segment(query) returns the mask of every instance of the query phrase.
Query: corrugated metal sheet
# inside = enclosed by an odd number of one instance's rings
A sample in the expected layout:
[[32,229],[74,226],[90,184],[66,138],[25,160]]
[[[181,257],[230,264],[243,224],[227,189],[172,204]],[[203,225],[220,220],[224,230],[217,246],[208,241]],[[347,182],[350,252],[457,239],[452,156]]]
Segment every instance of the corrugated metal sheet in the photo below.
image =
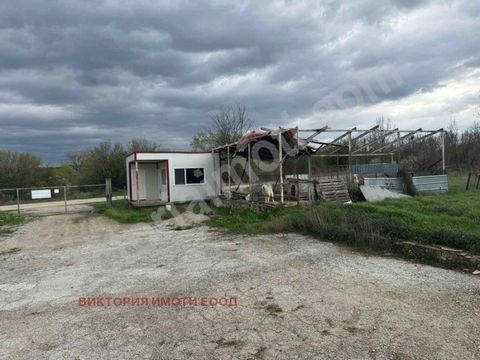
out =
[[403,182],[401,178],[365,178],[364,180],[364,184],[368,186],[380,186],[390,190],[393,191],[401,193],[403,192],[404,186]]
[[418,192],[434,192],[443,193],[448,191],[448,175],[434,175],[430,176],[416,176],[411,178]]
[[[448,175],[432,175],[430,176],[418,176],[412,177],[413,184],[414,184],[418,192],[432,192],[443,193],[448,191]],[[364,178],[364,185],[375,186],[380,186],[396,192],[404,192],[404,187],[403,180],[400,178]]]
[[365,164],[353,165],[352,168],[353,173],[361,175],[364,174],[368,174],[383,173],[389,176],[393,177],[397,176],[398,170],[398,164],[384,163],[379,163],[377,164]]

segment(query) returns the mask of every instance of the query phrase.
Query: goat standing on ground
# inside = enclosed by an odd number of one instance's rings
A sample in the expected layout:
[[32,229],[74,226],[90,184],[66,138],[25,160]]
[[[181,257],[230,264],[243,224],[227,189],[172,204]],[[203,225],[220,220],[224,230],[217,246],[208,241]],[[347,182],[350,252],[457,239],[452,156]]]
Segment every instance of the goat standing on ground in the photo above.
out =
[[273,202],[274,200],[274,195],[272,186],[269,184],[262,184],[262,192],[265,198],[265,202]]

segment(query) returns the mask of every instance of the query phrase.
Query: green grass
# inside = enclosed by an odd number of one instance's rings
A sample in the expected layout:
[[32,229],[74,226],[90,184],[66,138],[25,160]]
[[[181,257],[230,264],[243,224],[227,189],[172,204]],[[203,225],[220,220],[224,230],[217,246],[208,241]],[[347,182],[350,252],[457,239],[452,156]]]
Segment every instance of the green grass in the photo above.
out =
[[248,210],[233,210],[229,208],[219,208],[209,222],[210,226],[221,227],[237,233],[270,233],[295,232],[312,235],[325,240],[337,241],[365,249],[384,250],[392,250],[395,242],[403,240],[415,241],[426,244],[437,244],[467,250],[480,255],[480,191],[474,192],[454,192],[442,195],[419,196],[411,199],[390,200],[378,203],[369,203],[365,202],[346,205],[340,205],[328,203],[319,203],[306,208],[275,208],[266,212],[258,213]]
[[0,227],[5,226],[19,225],[22,221],[21,217],[14,213],[8,212],[0,212]]
[[9,212],[0,212],[0,236],[12,233],[17,225],[19,225],[23,220],[21,217],[16,214]]
[[460,192],[465,191],[468,176],[468,172],[464,171],[456,170],[452,170],[448,172],[449,190],[455,192]]
[[164,220],[168,220],[174,217],[172,213],[170,211],[166,210],[161,216],[161,219]]
[[[118,222],[126,224],[130,224],[148,222],[153,222],[152,213],[156,211],[156,208],[133,208],[127,200],[114,200],[112,208],[107,208],[105,203],[95,203],[94,206],[98,213],[106,216]],[[190,204],[179,204],[175,206],[176,212],[181,213],[186,211],[190,211],[197,214],[202,212],[206,209],[203,209],[201,203],[194,203]],[[161,220],[167,220],[173,218],[174,214],[166,209],[160,216]],[[178,230],[186,230],[186,228],[179,228]]]
[[136,209],[131,206],[128,201],[122,200],[113,201],[113,205],[111,208],[107,208],[105,203],[98,203],[94,205],[98,213],[102,214],[118,222],[125,224],[131,224],[148,222],[152,222],[153,220],[151,215],[153,211],[151,208],[144,208]]

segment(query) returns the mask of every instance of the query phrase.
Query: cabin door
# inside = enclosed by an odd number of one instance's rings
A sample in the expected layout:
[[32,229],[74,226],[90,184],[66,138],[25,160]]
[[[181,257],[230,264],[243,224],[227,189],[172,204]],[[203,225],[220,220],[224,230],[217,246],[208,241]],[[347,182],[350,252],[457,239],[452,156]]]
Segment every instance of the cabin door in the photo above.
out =
[[[145,169],[143,169],[139,168],[138,172],[139,186],[139,200],[146,200],[146,173]],[[137,200],[137,180],[135,172],[135,170],[133,167],[132,172],[132,198],[133,200]]]
[[164,163],[160,164],[159,170],[160,198],[161,200],[167,202],[168,200],[168,194],[167,185],[168,187],[167,180],[167,172],[166,165],[167,164]]

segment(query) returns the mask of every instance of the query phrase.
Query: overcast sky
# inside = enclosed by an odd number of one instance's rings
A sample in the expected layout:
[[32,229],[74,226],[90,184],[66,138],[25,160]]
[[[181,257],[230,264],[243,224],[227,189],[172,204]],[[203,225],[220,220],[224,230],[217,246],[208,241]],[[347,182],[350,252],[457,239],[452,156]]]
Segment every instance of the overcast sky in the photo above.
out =
[[134,136],[144,136],[172,149],[189,148],[191,136],[208,125],[208,113],[231,103],[245,104],[257,126],[299,125],[305,127],[371,125],[381,115],[402,128],[437,128],[447,126],[451,118],[455,118],[460,127],[470,126],[478,117],[480,98],[480,1],[417,1],[413,0],[381,1],[232,1],[180,1],[138,0],[133,1],[1,0],[0,8],[0,148],[34,152],[51,164],[64,160],[66,152],[93,145],[104,140],[124,142]]

